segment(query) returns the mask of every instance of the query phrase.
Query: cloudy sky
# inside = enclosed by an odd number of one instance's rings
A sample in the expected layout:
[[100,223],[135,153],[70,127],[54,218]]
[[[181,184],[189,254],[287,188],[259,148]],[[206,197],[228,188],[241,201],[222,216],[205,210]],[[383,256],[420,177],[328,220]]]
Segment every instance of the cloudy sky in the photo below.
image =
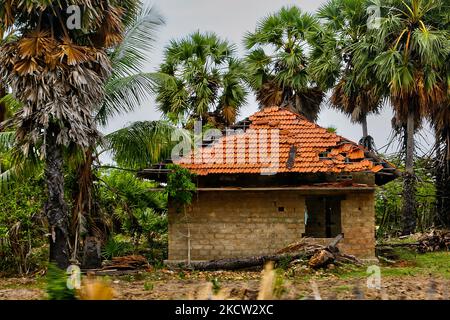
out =
[[[257,21],[269,13],[274,12],[286,5],[295,5],[306,11],[313,12],[326,0],[300,0],[296,1],[282,0],[143,0],[149,5],[154,5],[165,19],[166,25],[162,26],[157,34],[157,39],[154,49],[149,53],[150,61],[145,71],[149,72],[154,71],[162,61],[163,51],[171,39],[183,37],[195,31],[211,31],[237,45],[239,49],[239,53],[243,55],[244,51],[242,39],[245,32],[254,30]],[[351,123],[347,117],[340,113],[323,105],[318,124],[325,127],[332,126],[337,128],[338,134],[357,142],[362,134],[360,126]],[[121,128],[135,121],[160,119],[161,115],[157,110],[153,99],[149,99],[138,109],[131,113],[113,119],[107,127],[102,129],[106,133]],[[374,137],[376,145],[379,149],[387,143],[391,134],[390,123],[392,112],[391,108],[387,105],[380,115],[368,117],[369,134]],[[248,100],[248,104],[241,109],[240,119],[246,117],[253,113],[257,110],[257,103],[252,95]],[[428,128],[421,134],[426,137],[422,144],[427,145],[426,140],[431,141],[432,135]]]

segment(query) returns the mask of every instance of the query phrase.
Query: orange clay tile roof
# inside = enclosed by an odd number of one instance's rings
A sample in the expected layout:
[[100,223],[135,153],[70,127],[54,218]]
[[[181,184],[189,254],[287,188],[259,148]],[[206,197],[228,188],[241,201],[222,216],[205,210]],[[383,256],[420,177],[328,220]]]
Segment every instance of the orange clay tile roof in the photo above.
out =
[[[245,130],[230,136],[224,136],[207,146],[200,147],[197,153],[193,152],[179,160],[174,162],[186,168],[199,175],[275,172],[276,173],[331,173],[371,171],[375,173],[383,169],[382,165],[372,158],[365,158],[365,149],[361,146],[323,128],[309,121],[302,116],[286,109],[278,107],[270,107],[257,112],[248,118],[249,124]],[[275,143],[272,148],[271,142],[277,143],[277,135],[272,136],[272,132],[278,132],[278,149]],[[267,137],[266,149],[259,142],[263,140]],[[261,145],[264,149],[258,149]]]

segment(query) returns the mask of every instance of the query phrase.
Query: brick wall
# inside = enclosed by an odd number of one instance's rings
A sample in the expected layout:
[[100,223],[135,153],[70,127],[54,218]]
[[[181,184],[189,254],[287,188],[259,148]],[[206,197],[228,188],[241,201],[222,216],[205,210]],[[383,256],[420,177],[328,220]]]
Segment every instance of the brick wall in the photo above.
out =
[[[187,259],[188,249],[188,233],[190,233],[191,260],[205,260],[256,255],[271,254],[291,243],[298,241],[305,231],[304,216],[305,195],[298,191],[287,191],[219,191],[199,192],[193,202],[191,207],[184,212],[178,212],[171,206],[169,210],[169,261],[182,261]],[[369,257],[374,257],[374,221],[373,194],[349,194],[342,203],[342,230],[345,238],[341,247],[346,249],[348,253],[362,255]],[[355,221],[355,229],[352,227]]]
[[344,240],[339,248],[343,251],[357,256],[361,258],[371,259],[375,257],[375,219],[374,196],[373,192],[369,193],[363,193],[347,195],[346,200],[342,200],[341,205],[341,215],[342,231],[344,234]]

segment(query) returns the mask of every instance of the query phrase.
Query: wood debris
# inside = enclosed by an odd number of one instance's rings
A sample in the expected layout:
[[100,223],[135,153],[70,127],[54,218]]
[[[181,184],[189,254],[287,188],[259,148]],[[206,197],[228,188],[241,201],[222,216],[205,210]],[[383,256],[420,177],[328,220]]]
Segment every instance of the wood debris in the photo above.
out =
[[450,250],[450,231],[446,230],[432,230],[432,231],[421,236],[418,241],[418,246],[417,248],[420,253],[430,252],[444,250]]
[[191,265],[187,266],[195,270],[235,270],[254,267],[264,266],[267,262],[271,261],[276,263],[281,261],[285,262],[309,260],[309,267],[316,268],[325,267],[329,264],[335,262],[360,264],[359,260],[352,256],[343,254],[339,252],[337,245],[343,238],[342,233],[335,238],[326,246],[311,243],[305,240],[292,244],[282,249],[271,255],[267,255],[247,257],[222,259],[203,262],[192,262]]
[[110,261],[105,262],[101,270],[131,270],[144,269],[149,267],[148,261],[144,256],[138,255],[129,255],[131,256],[115,257]]

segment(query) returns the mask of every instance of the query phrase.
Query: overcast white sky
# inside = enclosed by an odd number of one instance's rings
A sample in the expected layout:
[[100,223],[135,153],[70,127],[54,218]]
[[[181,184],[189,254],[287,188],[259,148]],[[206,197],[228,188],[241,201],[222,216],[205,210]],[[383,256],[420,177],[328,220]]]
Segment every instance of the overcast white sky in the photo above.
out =
[[[162,61],[163,50],[171,39],[183,37],[197,30],[214,32],[238,46],[240,55],[244,53],[242,39],[245,32],[254,30],[257,21],[269,13],[274,12],[286,5],[295,5],[306,11],[313,12],[326,0],[300,0],[296,1],[282,0],[143,0],[150,5],[154,5],[165,19],[166,25],[162,26],[157,34],[157,39],[154,49],[149,54],[150,62],[144,71],[154,71]],[[338,134],[357,142],[362,134],[360,126],[351,123],[347,117],[340,113],[323,105],[318,124],[325,127],[332,126],[337,127]],[[150,99],[137,110],[112,120],[108,126],[101,131],[106,133],[116,130],[136,121],[160,119],[161,115],[156,109],[154,101]],[[380,115],[368,117],[369,134],[373,136],[377,147],[381,147],[387,143],[391,132],[391,126],[392,110],[388,105]],[[246,117],[257,111],[258,106],[253,96],[248,99],[248,104],[242,108],[240,118]],[[428,136],[428,140],[432,141],[432,135],[429,130],[425,130],[424,135]]]

